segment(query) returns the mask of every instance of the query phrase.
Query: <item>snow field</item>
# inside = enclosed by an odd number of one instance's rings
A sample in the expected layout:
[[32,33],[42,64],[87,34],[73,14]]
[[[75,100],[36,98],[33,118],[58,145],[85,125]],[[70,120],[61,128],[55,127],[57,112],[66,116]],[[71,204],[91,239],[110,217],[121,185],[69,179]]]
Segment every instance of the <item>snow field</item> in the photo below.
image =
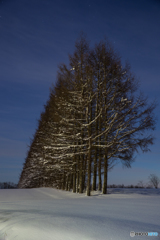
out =
[[[99,192],[94,192],[92,197],[88,197],[83,194],[77,194],[49,188],[40,188],[38,189],[0,189],[0,240],[84,240],[126,240],[131,239],[130,235],[130,231],[141,232],[158,232],[159,236],[153,238],[157,240],[160,239],[160,190],[148,189],[109,189],[109,195],[103,195]],[[146,237],[134,237],[133,239],[149,239],[151,237]]]

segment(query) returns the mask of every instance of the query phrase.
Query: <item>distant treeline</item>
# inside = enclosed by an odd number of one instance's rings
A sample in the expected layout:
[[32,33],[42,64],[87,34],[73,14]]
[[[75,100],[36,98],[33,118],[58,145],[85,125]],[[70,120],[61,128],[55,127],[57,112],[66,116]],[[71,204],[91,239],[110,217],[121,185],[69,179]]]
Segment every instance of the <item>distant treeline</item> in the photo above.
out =
[[[106,186],[109,188],[148,188],[146,189],[150,188],[154,188],[153,187],[148,185],[148,186],[132,185],[133,184],[125,186],[124,184],[116,185],[117,184],[113,184]],[[0,189],[15,189],[17,188],[17,184],[16,184],[12,182],[0,182]],[[98,189],[98,186],[97,187]]]
[[13,189],[17,188],[17,184],[16,184],[12,182],[0,182],[0,189]]
[[114,184],[106,186],[109,188],[145,188],[149,189],[153,188],[153,187],[149,185],[147,186],[131,185],[133,184],[125,186],[123,184],[119,185]]

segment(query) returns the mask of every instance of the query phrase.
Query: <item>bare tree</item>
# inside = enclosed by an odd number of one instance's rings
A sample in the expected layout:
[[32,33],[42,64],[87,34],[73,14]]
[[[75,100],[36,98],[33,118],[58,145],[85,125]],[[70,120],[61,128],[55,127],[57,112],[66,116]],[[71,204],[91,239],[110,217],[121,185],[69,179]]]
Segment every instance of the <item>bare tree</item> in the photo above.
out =
[[144,184],[142,180],[141,180],[137,183],[137,187],[142,188],[144,188]]
[[158,187],[159,182],[160,184],[160,179],[154,174],[150,174],[149,179],[150,183],[157,189]]

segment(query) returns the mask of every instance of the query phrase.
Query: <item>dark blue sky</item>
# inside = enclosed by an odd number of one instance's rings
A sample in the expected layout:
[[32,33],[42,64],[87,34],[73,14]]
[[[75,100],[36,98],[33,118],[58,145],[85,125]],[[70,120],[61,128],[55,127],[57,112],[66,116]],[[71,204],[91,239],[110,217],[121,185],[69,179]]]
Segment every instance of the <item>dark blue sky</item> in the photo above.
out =
[[[101,40],[106,36],[112,43],[121,56],[123,64],[127,59],[131,65],[131,69],[140,81],[140,89],[152,100],[156,97],[159,104],[160,100],[160,1],[156,0],[80,0],[82,1],[64,0],[0,0],[0,181],[10,181],[17,182],[22,169],[22,165],[26,156],[27,147],[37,126],[37,122],[44,105],[49,97],[49,89],[56,80],[57,66],[63,62],[68,63],[68,54],[73,52],[75,42],[81,31],[85,32],[92,45]],[[157,127],[155,133],[156,140],[154,146],[151,146],[151,152],[144,154],[137,154],[136,160],[131,169],[123,169],[120,163],[109,174],[109,184],[136,184],[140,179],[147,183],[149,174],[154,173],[160,177],[160,104],[155,111],[158,118]]]

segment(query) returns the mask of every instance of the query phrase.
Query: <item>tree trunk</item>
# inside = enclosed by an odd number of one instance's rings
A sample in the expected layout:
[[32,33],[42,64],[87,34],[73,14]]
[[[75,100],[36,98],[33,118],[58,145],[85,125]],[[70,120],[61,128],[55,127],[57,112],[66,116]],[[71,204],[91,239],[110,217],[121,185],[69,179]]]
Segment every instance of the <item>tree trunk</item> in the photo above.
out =
[[69,179],[68,175],[68,173],[66,177],[65,190],[68,191],[68,177]]
[[65,183],[66,179],[65,172],[63,174],[62,186],[62,190],[65,190]]
[[[77,159],[77,166],[76,179],[76,191],[78,194],[79,190],[79,159]],[[78,156],[78,158],[79,158],[79,157]]]
[[68,181],[68,190],[69,192],[71,188],[71,184],[72,174],[69,174]]
[[89,146],[88,161],[88,172],[87,187],[87,196],[90,196],[90,192],[91,180],[91,139],[89,139]]
[[80,166],[79,179],[79,193],[83,193],[83,156],[81,156]]
[[95,191],[96,191],[97,176],[97,149],[95,149],[95,153],[94,164],[93,175],[93,179],[92,190]]
[[103,189],[102,193],[105,194],[107,194],[107,180],[108,166],[108,162],[107,151],[105,151],[104,166],[104,176]]
[[101,172],[101,156],[99,156],[98,169],[98,177],[99,181],[98,182],[98,191],[101,191],[102,189],[102,185]]
[[76,163],[73,168],[74,169],[73,172],[73,193],[76,193]]
[[83,171],[83,190],[87,191],[86,190],[86,173],[87,163],[85,155],[83,158],[84,158],[84,162]]

